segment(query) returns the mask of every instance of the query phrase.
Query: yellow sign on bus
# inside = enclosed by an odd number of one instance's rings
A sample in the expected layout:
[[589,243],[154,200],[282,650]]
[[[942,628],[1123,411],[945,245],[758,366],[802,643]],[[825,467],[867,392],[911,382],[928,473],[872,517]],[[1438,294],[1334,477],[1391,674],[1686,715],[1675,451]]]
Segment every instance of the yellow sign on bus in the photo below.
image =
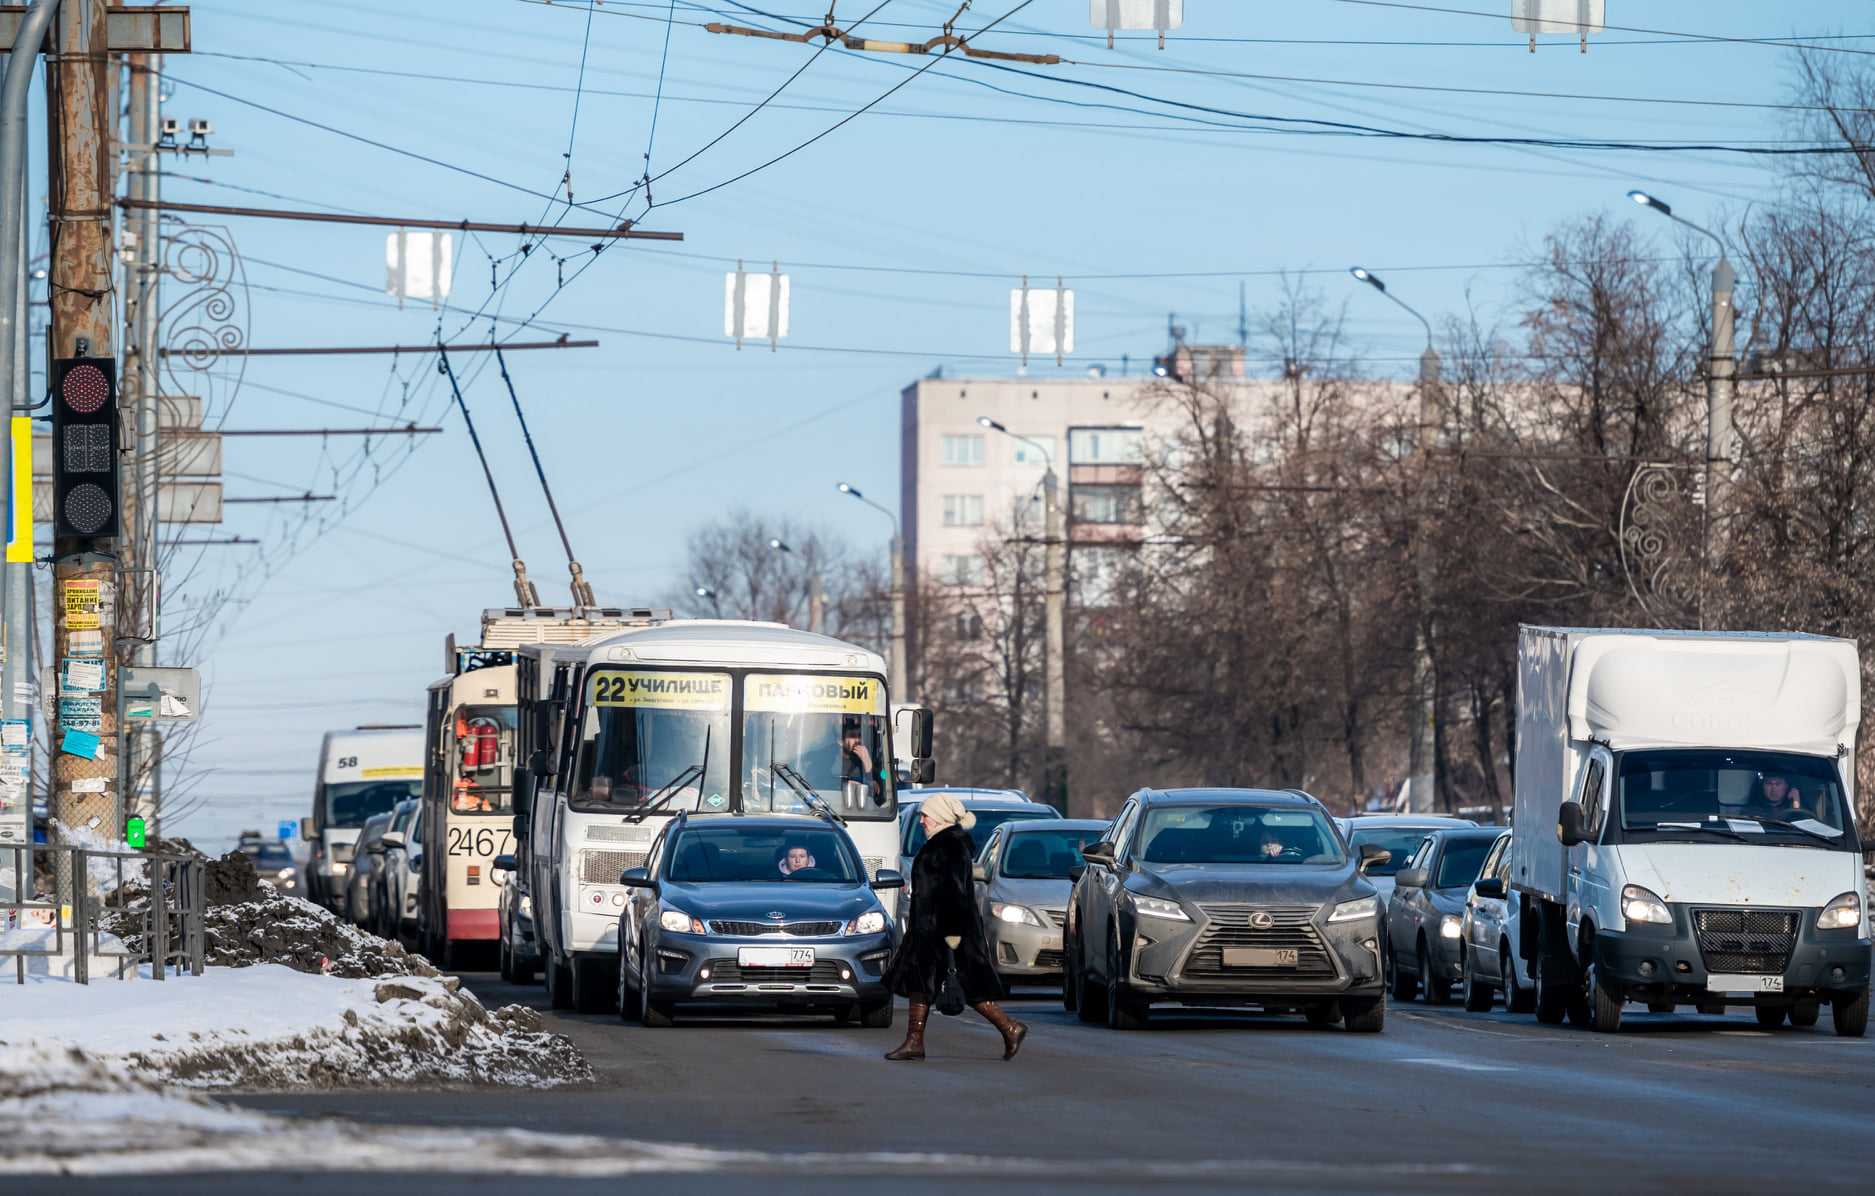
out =
[[589,704],[599,707],[645,707],[686,710],[728,711],[730,703],[730,679],[726,674],[605,670],[595,673],[589,685]]
[[746,683],[745,706],[751,712],[851,714],[883,715],[886,711],[883,684],[874,678],[810,674],[788,675],[756,675],[749,676]]

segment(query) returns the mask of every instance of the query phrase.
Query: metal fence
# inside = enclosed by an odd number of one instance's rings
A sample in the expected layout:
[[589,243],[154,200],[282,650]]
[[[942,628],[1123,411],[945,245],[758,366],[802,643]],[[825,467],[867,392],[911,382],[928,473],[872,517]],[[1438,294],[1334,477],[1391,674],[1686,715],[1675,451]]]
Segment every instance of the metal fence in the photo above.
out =
[[[93,961],[110,960],[110,974],[119,979],[136,974],[146,962],[154,979],[164,980],[173,966],[177,974],[202,975],[205,965],[205,860],[177,853],[115,851],[63,845],[0,845],[0,865],[10,865],[15,897],[0,901],[0,959],[13,958],[16,984],[24,984],[30,958],[71,959],[72,979],[88,984]],[[26,944],[22,934],[28,918],[52,932],[50,943]]]

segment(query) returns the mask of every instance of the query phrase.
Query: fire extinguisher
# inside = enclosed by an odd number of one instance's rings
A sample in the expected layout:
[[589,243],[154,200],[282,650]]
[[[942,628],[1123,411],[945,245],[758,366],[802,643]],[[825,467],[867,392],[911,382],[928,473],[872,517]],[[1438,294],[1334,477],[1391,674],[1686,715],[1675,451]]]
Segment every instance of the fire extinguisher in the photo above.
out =
[[499,763],[499,726],[494,719],[479,718],[468,721],[461,744],[464,771],[482,771],[493,768]]

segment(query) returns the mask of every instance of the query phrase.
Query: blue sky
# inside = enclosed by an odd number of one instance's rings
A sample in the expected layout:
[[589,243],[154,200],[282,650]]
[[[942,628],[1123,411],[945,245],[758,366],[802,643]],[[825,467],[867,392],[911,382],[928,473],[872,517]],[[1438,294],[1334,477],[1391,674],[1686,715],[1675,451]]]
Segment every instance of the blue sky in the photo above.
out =
[[[1172,109],[1063,82],[1079,79],[1219,109],[1471,134],[1771,143],[1789,136],[1785,113],[1765,108],[1515,97],[1352,85],[1391,84],[1775,104],[1784,98],[1795,54],[1781,47],[1609,31],[1580,55],[1571,39],[1545,39],[1531,55],[1511,32],[1502,0],[1450,2],[1485,16],[1318,0],[1280,5],[1187,0],[1187,25],[1163,52],[1137,37],[1110,51],[1088,26],[1084,0],[1035,0],[982,44],[1074,59],[1024,75],[946,60],[785,162],[688,200],[827,128],[925,64],[908,57],[824,52],[760,114],[655,186],[643,227],[682,230],[683,245],[618,244],[562,289],[556,264],[537,249],[488,308],[515,318],[544,307],[542,327],[600,339],[599,349],[512,354],[509,364],[589,575],[604,602],[649,603],[680,581],[686,532],[740,505],[815,523],[883,553],[877,516],[833,492],[842,477],[884,497],[896,492],[898,391],[929,370],[1007,375],[1006,291],[1021,274],[1077,287],[1079,363],[1138,364],[1162,348],[1170,311],[1204,340],[1234,339],[1240,276],[1254,316],[1296,271],[1347,312],[1349,333],[1371,373],[1407,375],[1423,338],[1412,319],[1339,273],[1360,261],[1435,320],[1473,304],[1487,322],[1508,321],[1513,271],[1479,267],[1523,258],[1552,223],[1598,209],[1646,218],[1621,197],[1634,184],[1660,192],[1693,219],[1734,216],[1775,193],[1774,164],[1737,155],[1535,150],[1222,129],[1171,119]],[[228,157],[172,162],[169,199],[497,221],[539,221],[569,162],[576,201],[597,200],[676,163],[718,135],[815,53],[809,47],[706,33],[708,19],[774,24],[713,0],[543,4],[529,0],[327,1],[194,0],[194,55],[172,58],[167,116],[209,118]],[[263,358],[206,386],[228,428],[364,426],[397,411],[445,427],[405,460],[402,443],[378,444],[316,536],[292,508],[236,507],[219,533],[263,538],[266,549],[210,548],[174,597],[225,587],[241,598],[204,649],[211,708],[191,767],[201,771],[170,829],[213,843],[303,812],[320,731],[361,721],[416,721],[447,632],[471,633],[480,608],[509,600],[507,558],[479,470],[430,358]],[[437,334],[436,313],[383,297],[383,230],[235,219],[254,346],[426,343]],[[564,567],[497,375],[460,357],[468,397],[543,597],[564,600]],[[1609,20],[1638,28],[1734,38],[1866,32],[1865,6],[1609,0]],[[327,493],[358,441],[230,440],[228,494]],[[780,353],[721,341],[722,272],[739,256],[756,270],[777,259],[793,279],[792,335]],[[444,334],[486,339],[491,255],[507,270],[520,239],[493,235],[462,245]],[[883,38],[930,37],[955,3],[891,0],[865,29]],[[985,25],[1017,0],[979,0],[960,27]],[[817,18],[821,5],[772,0],[752,7]],[[1084,278],[1173,272],[1242,273],[1238,278]],[[459,168],[428,163],[356,140],[373,139]],[[872,5],[842,0],[846,22]]]

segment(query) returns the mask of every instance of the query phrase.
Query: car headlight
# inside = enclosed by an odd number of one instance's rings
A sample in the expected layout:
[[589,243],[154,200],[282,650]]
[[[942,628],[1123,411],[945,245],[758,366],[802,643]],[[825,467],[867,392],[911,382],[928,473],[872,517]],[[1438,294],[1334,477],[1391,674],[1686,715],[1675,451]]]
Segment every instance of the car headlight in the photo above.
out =
[[1041,920],[1027,907],[1016,904],[992,902],[990,908],[992,916],[1002,922],[1009,924],[1043,926]]
[[1621,894],[1621,908],[1624,918],[1631,922],[1665,924],[1672,924],[1673,916],[1662,899],[1650,890],[1641,886],[1629,884],[1623,887]]
[[1460,937],[1462,932],[1462,921],[1457,915],[1443,915],[1440,924],[1440,934],[1443,939],[1456,939]]
[[277,880],[283,882],[292,882],[296,876],[296,870],[292,868],[282,868],[277,871],[276,876]]
[[674,933],[687,933],[704,934],[705,930],[703,923],[685,912],[667,907],[661,911],[659,923],[662,930]]
[[1854,892],[1845,892],[1832,900],[1819,914],[1816,923],[1817,929],[1853,929],[1861,924],[1861,903],[1859,895]]
[[1327,920],[1330,924],[1362,919],[1376,916],[1378,911],[1377,896],[1368,896],[1337,904]]
[[519,899],[518,906],[519,914],[524,917],[532,918],[533,910],[530,894],[522,894]]
[[886,922],[884,912],[874,909],[860,915],[849,923],[845,933],[852,935],[865,935],[881,933],[885,930]]
[[1176,901],[1136,895],[1131,898],[1136,912],[1141,915],[1171,920],[1190,921],[1189,916]]

